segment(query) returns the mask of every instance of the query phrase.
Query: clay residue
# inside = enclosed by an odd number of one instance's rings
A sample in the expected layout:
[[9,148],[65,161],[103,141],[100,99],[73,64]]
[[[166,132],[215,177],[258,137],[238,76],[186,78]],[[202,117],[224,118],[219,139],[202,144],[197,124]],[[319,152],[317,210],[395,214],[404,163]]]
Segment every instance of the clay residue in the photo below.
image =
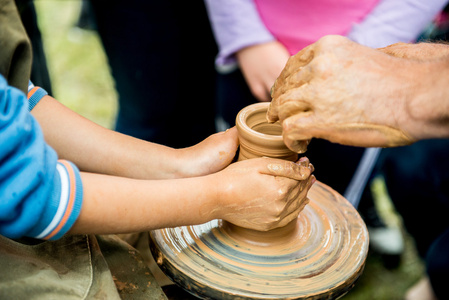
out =
[[114,275],[113,278],[115,284],[117,288],[120,293],[124,292],[128,294],[131,294],[138,289],[138,288],[139,287],[134,284],[129,282],[125,282],[119,281]]

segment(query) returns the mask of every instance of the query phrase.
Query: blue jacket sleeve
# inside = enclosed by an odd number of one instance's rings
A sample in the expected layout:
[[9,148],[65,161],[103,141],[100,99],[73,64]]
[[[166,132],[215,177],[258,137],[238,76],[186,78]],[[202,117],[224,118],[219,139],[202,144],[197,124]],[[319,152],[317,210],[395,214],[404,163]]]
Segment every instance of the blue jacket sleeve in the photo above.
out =
[[[19,238],[25,236],[52,240],[60,238],[72,227],[78,216],[81,208],[83,193],[79,172],[75,165],[67,161],[58,160],[56,152],[45,142],[40,126],[28,110],[28,107],[32,108],[39,100],[38,98],[33,105],[27,101],[26,96],[18,89],[8,86],[4,77],[0,76],[0,188],[0,234],[10,238]],[[40,91],[41,98],[47,93]]]

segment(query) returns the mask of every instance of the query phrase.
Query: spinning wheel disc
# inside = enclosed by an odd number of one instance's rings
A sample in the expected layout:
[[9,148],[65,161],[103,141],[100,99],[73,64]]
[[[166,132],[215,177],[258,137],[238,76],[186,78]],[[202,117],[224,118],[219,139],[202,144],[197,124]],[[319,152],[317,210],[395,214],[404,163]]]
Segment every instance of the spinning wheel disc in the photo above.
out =
[[157,230],[150,233],[150,247],[154,257],[160,267],[172,280],[191,293],[201,298],[216,299],[334,299],[343,295],[351,289],[363,270],[368,249],[368,234],[365,224],[357,212],[349,202],[329,187],[317,181],[308,193],[309,203],[300,214],[296,221],[284,228],[267,232],[249,231],[241,232],[239,228],[223,221],[216,220],[200,225]]

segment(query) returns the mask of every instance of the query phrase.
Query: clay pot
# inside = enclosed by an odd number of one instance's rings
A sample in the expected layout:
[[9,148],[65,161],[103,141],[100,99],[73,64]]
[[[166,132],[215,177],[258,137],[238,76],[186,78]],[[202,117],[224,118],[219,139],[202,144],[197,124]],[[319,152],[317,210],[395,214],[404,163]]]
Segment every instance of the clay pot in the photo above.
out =
[[[238,131],[240,144],[238,161],[262,157],[268,157],[293,161],[298,160],[298,154],[292,151],[284,144],[282,136],[282,127],[279,122],[269,123],[266,118],[266,114],[269,106],[269,102],[262,102],[247,106],[240,111],[236,118],[236,127]],[[255,244],[261,243],[270,244],[276,244],[283,243],[287,239],[295,236],[296,219],[282,228],[278,228],[267,232],[262,232],[250,229],[240,227],[223,220],[223,229],[236,238],[242,237],[249,242]]]
[[269,157],[283,159],[293,161],[297,160],[298,155],[287,148],[283,141],[282,135],[282,128],[279,122],[273,123],[267,123],[266,114],[268,109],[269,103],[265,102],[261,102],[246,107],[239,112],[236,118],[236,126],[239,133],[240,149],[238,160],[260,157],[264,156]]

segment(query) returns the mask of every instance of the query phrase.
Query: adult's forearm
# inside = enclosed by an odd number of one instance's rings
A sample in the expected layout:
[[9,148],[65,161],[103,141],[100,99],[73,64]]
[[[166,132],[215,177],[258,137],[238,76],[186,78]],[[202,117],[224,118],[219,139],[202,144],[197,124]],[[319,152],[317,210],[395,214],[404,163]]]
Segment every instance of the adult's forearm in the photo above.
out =
[[377,49],[380,51],[396,57],[412,59],[424,61],[439,59],[443,59],[447,56],[449,56],[449,44],[443,43],[423,43],[396,43],[383,48]]
[[417,139],[442,138],[449,138],[449,89],[447,88],[449,75],[449,56],[447,55],[442,58],[423,62],[420,70],[413,70],[416,75],[416,90],[407,104],[405,108],[409,118],[407,123],[408,131],[413,133]]
[[[412,79],[414,83],[412,86],[413,91],[406,105],[405,110],[409,117],[406,124],[412,126],[408,131],[418,139],[437,138],[443,138],[448,137],[447,132],[449,128],[448,120],[449,114],[449,98],[447,86],[447,81],[449,70],[449,45],[440,43],[421,43],[415,44],[397,43],[378,50],[390,55],[404,59],[403,64],[402,72],[413,74]],[[417,63],[410,63],[410,59],[413,61],[421,61]],[[411,65],[414,69],[408,69]]]

